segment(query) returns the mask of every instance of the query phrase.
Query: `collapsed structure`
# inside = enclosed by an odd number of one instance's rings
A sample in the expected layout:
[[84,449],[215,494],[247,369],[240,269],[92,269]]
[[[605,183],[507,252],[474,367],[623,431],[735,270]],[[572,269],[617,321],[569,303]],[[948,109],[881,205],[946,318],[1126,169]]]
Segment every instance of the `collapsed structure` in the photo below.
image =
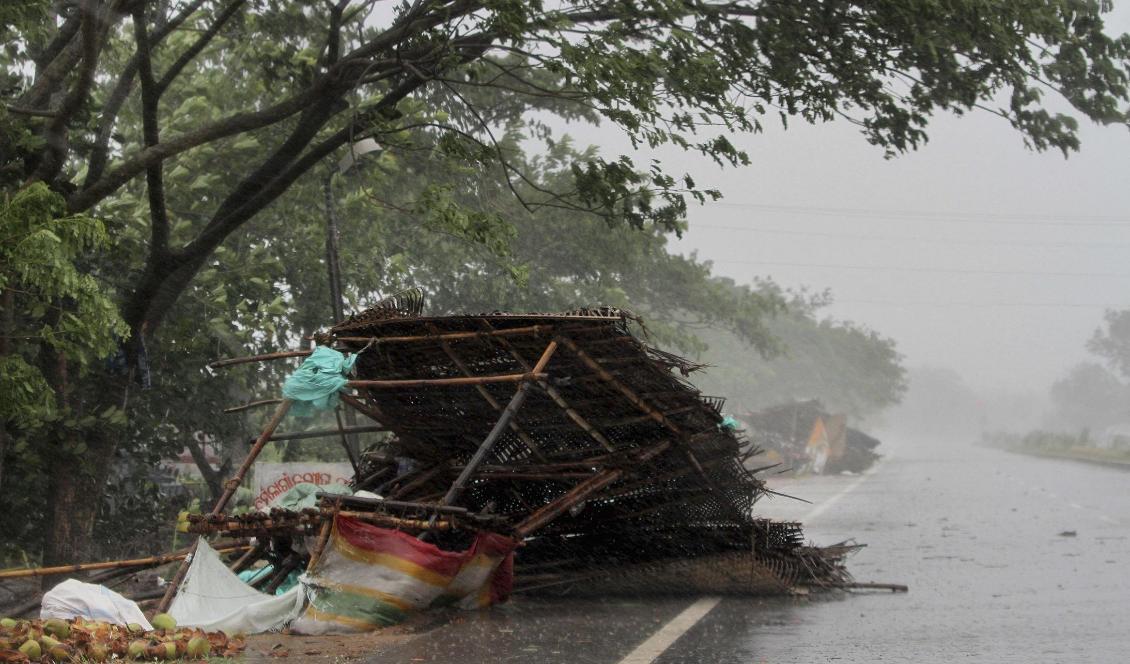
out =
[[843,414],[830,414],[818,400],[792,401],[740,416],[748,427],[752,441],[765,451],[767,457],[800,473],[833,474],[844,472],[861,472],[869,468],[880,458],[875,450],[880,444],[879,440],[847,425],[847,416]]
[[[628,312],[605,308],[546,314],[421,315],[422,298],[411,294],[396,297],[336,325],[316,342],[343,353],[340,370],[354,369],[354,380],[323,370],[335,361],[325,350],[312,352],[324,361],[306,372],[326,394],[306,394],[290,386],[245,463],[212,513],[193,517],[188,530],[202,535],[255,536],[260,544],[231,567],[237,572],[267,556],[275,569],[264,589],[273,590],[289,572],[304,568],[309,605],[299,622],[303,631],[346,631],[394,622],[408,611],[455,602],[476,606],[504,600],[509,593],[570,584],[575,591],[782,593],[803,588],[843,587],[850,582],[842,561],[851,546],[806,547],[799,525],[754,518],[753,506],[767,488],[743,463],[757,452],[756,446],[722,423],[722,399],[702,396],[685,378],[701,367],[647,345],[631,332],[638,320]],[[223,513],[232,492],[297,398],[331,407],[337,398],[392,436],[355,461],[354,495],[320,494],[317,506],[235,516]],[[217,364],[307,355],[312,351],[294,351]],[[184,578],[184,566],[161,606],[167,606]]]

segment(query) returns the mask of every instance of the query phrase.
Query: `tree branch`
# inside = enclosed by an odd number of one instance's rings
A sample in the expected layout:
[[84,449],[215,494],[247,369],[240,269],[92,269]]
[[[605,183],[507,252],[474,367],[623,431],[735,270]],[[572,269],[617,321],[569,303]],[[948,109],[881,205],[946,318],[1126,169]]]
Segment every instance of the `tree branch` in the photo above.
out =
[[[102,109],[98,132],[91,154],[89,165],[82,187],[87,188],[102,177],[108,160],[109,144],[118,115],[131,91],[138,68],[138,57],[136,52],[126,64],[113,89]],[[176,15],[157,29],[150,37],[150,48],[154,47],[178,27],[202,6],[205,0],[193,0]]]
[[[139,4],[133,12],[133,17],[138,63],[138,74],[141,85],[142,117],[144,145],[148,148],[157,145],[159,141],[158,109],[160,92],[154,77],[149,40],[147,32],[144,4]],[[168,252],[169,236],[169,220],[167,211],[163,181],[163,162],[156,162],[146,168],[147,190],[151,221],[151,242],[148,261],[164,261]]]
[[223,10],[215,20],[197,39],[169,68],[156,86],[158,96],[162,95],[181,72],[217,35],[225,23],[231,19],[247,0],[233,0]]

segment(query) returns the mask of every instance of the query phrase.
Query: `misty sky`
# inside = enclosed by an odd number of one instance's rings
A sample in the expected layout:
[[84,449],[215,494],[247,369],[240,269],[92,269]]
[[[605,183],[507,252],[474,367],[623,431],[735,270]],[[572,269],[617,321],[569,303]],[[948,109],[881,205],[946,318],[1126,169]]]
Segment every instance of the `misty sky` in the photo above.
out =
[[[756,275],[768,275],[786,287],[831,288],[837,303],[827,311],[834,317],[858,321],[896,339],[910,366],[923,364],[955,368],[975,388],[1041,393],[1071,365],[1086,358],[1084,344],[1100,322],[1104,307],[1130,308],[1130,132],[1124,127],[1081,126],[1082,150],[1065,160],[1061,153],[1035,153],[1025,148],[1021,135],[996,116],[977,111],[964,117],[938,116],[929,129],[930,143],[918,152],[885,161],[882,150],[867,143],[854,126],[844,122],[815,126],[792,123],[787,131],[768,119],[765,133],[733,139],[754,161],[748,168],[719,170],[709,161],[673,149],[658,152],[673,174],[688,170],[702,186],[718,187],[726,197],[721,203],[691,208],[689,233],[672,248],[714,261],[716,273],[747,283]],[[598,143],[608,155],[631,149],[612,127],[590,129],[574,125],[567,130],[581,143]],[[1123,7],[1108,23],[1109,31],[1130,32],[1130,7]],[[641,166],[651,154],[633,155]]]

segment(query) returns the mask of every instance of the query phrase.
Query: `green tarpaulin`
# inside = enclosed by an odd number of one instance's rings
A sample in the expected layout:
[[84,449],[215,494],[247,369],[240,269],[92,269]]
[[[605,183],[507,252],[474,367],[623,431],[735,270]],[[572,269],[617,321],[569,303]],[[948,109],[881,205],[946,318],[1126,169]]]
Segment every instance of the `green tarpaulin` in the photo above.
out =
[[320,411],[332,410],[339,404],[338,392],[348,383],[347,375],[351,372],[358,355],[352,355],[347,357],[342,353],[326,346],[319,346],[285,382],[282,392],[284,397],[293,401],[291,412],[300,417],[309,417]]

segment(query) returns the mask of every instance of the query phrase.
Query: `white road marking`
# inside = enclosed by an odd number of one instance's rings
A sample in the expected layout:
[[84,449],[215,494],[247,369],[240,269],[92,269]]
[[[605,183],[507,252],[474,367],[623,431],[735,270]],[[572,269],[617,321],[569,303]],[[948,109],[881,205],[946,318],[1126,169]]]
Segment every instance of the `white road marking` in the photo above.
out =
[[890,456],[886,456],[862,474],[854,481],[843,489],[825,501],[817,505],[811,510],[801,519],[801,523],[808,524],[826,511],[846,495],[856,489],[870,478]]
[[676,616],[621,660],[618,664],[651,664],[680,637],[710,612],[722,599],[717,597],[705,597],[693,603]]
[[1077,503],[1071,502],[1069,503],[1068,503],[1070,507],[1081,510],[1085,508],[1081,505]]

